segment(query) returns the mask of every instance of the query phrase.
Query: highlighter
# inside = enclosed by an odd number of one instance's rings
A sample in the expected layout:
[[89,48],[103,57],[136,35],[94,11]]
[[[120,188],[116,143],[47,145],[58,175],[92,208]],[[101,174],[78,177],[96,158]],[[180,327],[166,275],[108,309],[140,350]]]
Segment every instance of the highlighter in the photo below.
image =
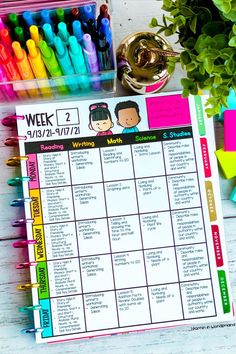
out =
[[[39,88],[41,93],[44,97],[52,97],[52,92],[50,88],[49,82],[47,79],[48,77],[45,66],[43,61],[39,50],[36,46],[35,42],[31,39],[28,39],[26,43],[29,52],[28,57],[29,61],[35,77],[38,79],[42,79],[38,81]],[[46,80],[41,80],[44,79]]]
[[23,12],[22,16],[27,26],[30,27],[32,25],[36,25],[35,19],[34,21],[31,11],[30,13],[30,11],[27,11]]
[[84,75],[78,76],[78,82],[80,87],[84,90],[88,90],[90,87],[89,80],[87,76],[87,70],[85,61],[82,48],[80,44],[77,41],[76,37],[74,36],[70,36],[69,39],[69,54],[76,74],[86,74]]
[[66,46],[68,44],[68,40],[70,35],[67,29],[67,26],[65,22],[60,22],[58,25],[58,35]]
[[[87,65],[90,73],[95,73],[99,72],[99,66],[97,56],[96,49],[95,45],[92,40],[90,34],[86,33],[83,37],[83,43],[84,47],[83,48],[86,60]],[[93,81],[93,84],[92,85],[95,90],[100,90],[101,88],[101,86],[99,81],[99,77],[98,75],[94,75],[91,77],[91,81]]]
[[74,20],[72,24],[73,34],[77,39],[77,40],[82,46],[83,41],[83,37],[84,33],[82,29],[81,22],[77,20]]
[[51,24],[52,27],[53,25],[53,23],[51,18],[50,11],[46,9],[42,10],[40,14],[41,14],[42,24],[49,23],[47,24]]
[[29,29],[31,38],[35,43],[37,47],[39,45],[37,44],[41,41],[39,40],[42,40],[42,36],[39,33],[38,27],[35,25],[31,25]]
[[44,24],[43,27],[44,37],[46,38],[44,38],[48,45],[48,46],[52,47],[54,46],[54,42],[55,34],[53,31],[52,26],[49,24]]
[[[41,40],[39,43],[39,48],[41,52],[43,61],[49,72],[52,77],[59,77],[63,75],[62,71],[56,58],[53,49],[49,47],[45,41]],[[66,87],[63,79],[58,79],[56,82],[56,86],[58,86],[58,90],[59,92],[64,94],[68,92],[67,87]]]
[[[67,48],[66,47],[63,43],[60,37],[56,36],[54,39],[55,50],[56,56],[59,62],[62,69],[63,74],[67,76],[76,74],[75,73],[75,72],[70,59]],[[73,78],[67,78],[69,79],[65,79],[65,81],[72,92],[78,89],[78,85],[76,84],[76,80]]]
[[14,92],[13,88],[11,84],[7,84],[8,79],[2,66],[0,64],[0,82],[2,82],[5,84],[0,85],[1,90],[3,91],[8,101],[14,101],[16,98],[17,97],[15,92]]
[[[18,69],[10,53],[4,45],[0,44],[0,63],[2,66],[4,70],[9,81],[20,81],[21,77],[18,71]],[[17,94],[19,98],[24,99],[28,98],[27,92],[23,88],[23,84],[20,84],[20,89],[17,90]]]
[[[34,75],[29,63],[25,50],[21,47],[20,43],[16,41],[15,40],[12,44],[12,48],[14,53],[14,59],[19,71],[21,76],[23,80],[34,80]],[[36,87],[35,89],[35,82],[26,83],[28,87],[29,86],[28,92],[30,97],[34,98],[35,97],[39,96],[39,92]]]

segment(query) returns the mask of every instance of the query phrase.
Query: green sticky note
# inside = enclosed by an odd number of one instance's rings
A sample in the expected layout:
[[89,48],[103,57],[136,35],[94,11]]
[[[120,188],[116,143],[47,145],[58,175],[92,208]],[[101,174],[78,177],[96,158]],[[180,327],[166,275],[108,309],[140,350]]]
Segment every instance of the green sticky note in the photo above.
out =
[[38,292],[39,299],[45,299],[49,298],[49,294],[48,275],[47,266],[46,262],[39,262],[37,268],[37,280],[40,285]]
[[226,151],[225,152],[223,148],[218,150],[215,153],[217,157],[219,163],[226,178],[227,180],[236,176],[236,152],[232,152]]
[[219,270],[218,272],[218,276],[220,288],[222,302],[223,308],[223,312],[226,313],[230,313],[231,309],[229,296],[227,284],[226,275],[224,270]]
[[197,118],[198,128],[200,136],[204,136],[206,133],[205,123],[204,118],[204,114],[202,102],[201,96],[194,96],[195,106],[196,114]]

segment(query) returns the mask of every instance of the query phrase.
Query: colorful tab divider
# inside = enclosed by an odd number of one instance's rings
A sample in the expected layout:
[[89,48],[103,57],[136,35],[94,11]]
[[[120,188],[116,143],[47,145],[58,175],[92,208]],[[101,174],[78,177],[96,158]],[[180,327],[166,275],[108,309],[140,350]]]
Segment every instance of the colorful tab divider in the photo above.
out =
[[42,307],[40,311],[40,318],[41,326],[44,330],[42,333],[42,337],[44,338],[48,337],[52,337],[53,335],[52,323],[51,312],[50,300],[48,299],[43,299],[45,300],[40,300],[40,302],[39,302]]
[[208,147],[207,139],[205,138],[200,138],[201,149],[203,161],[204,169],[204,173],[206,178],[208,178],[212,176],[211,169],[209,154]]
[[224,270],[219,270],[218,272],[218,276],[220,288],[221,295],[223,308],[223,312],[226,313],[230,313],[231,309],[230,301],[229,296],[228,288],[227,283],[226,274]]
[[212,225],[211,227],[212,231],[212,235],[213,241],[215,255],[217,268],[218,267],[222,267],[224,265],[223,256],[221,245],[220,234],[218,225]]
[[195,106],[197,121],[199,133],[200,136],[202,136],[206,135],[206,131],[204,118],[204,114],[202,102],[201,96],[196,95],[195,97],[194,95]]
[[35,253],[35,260],[38,261],[45,261],[46,259],[45,238],[44,240],[44,230],[42,225],[38,225],[40,226],[33,226],[33,237],[37,242],[34,247]]
[[37,164],[37,159],[36,154],[28,154],[27,167],[27,173],[30,178],[29,185],[29,189],[38,189],[39,187],[39,176]]
[[39,189],[32,189],[30,190],[31,206],[31,216],[34,220],[34,225],[41,225],[42,223],[42,215],[41,202],[40,193]]
[[205,185],[207,200],[208,208],[210,221],[216,221],[217,217],[215,204],[215,200],[214,195],[212,182],[211,181],[207,181],[206,180]]
[[40,300],[43,299],[48,299],[50,296],[49,291],[48,276],[47,263],[45,262],[39,262],[37,268],[36,267],[37,275],[37,281],[40,285],[39,289],[38,290],[38,295]]

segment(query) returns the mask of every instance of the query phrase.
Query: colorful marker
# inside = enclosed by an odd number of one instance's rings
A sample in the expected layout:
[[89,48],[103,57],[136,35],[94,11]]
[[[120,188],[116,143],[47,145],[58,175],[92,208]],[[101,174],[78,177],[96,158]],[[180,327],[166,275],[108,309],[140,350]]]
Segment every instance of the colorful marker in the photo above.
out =
[[18,26],[19,26],[19,22],[17,14],[13,13],[12,13],[8,15],[8,19],[10,23],[11,28],[13,29]]
[[83,8],[83,12],[85,16],[86,20],[86,21],[90,19],[93,19],[95,21],[94,13],[93,10],[92,6],[88,5],[85,5]]
[[52,27],[53,25],[53,23],[51,18],[50,11],[46,9],[45,9],[40,12],[40,13],[42,21],[43,24],[47,24],[45,23],[51,24]]
[[0,16],[0,30],[6,28],[6,26],[4,22]]
[[[20,81],[21,79],[21,77],[19,73],[16,65],[9,51],[3,46],[5,45],[0,44],[0,63],[2,66],[4,70],[9,81]],[[20,83],[20,88],[17,92],[18,97],[24,99],[28,98],[27,92],[23,88],[23,84],[21,85]]]
[[43,27],[43,29],[45,40],[50,47],[53,47],[54,46],[54,42],[55,34],[53,31],[52,26],[49,24],[44,24]]
[[[63,43],[60,37],[56,36],[54,39],[55,51],[56,56],[61,67],[63,74],[68,76],[76,74],[75,73],[75,72],[70,59],[67,48],[66,47]],[[74,91],[78,89],[78,86],[73,78],[67,78],[69,79],[65,79],[65,81],[68,85],[71,91]]]
[[77,40],[81,45],[83,42],[83,38],[84,32],[82,30],[81,22],[77,20],[74,20],[72,24],[73,34],[77,39]]
[[107,40],[109,44],[111,49],[112,49],[112,32],[110,26],[110,20],[109,22],[108,18],[103,18],[101,21],[101,25],[99,29],[99,32],[103,32],[105,34],[106,40]]
[[60,22],[58,25],[58,35],[66,46],[68,44],[68,40],[70,35],[67,29],[67,26],[65,22]]
[[23,47],[24,47],[25,41],[24,31],[22,27],[16,27],[14,30],[16,39],[20,42]]
[[42,95],[46,97],[52,97],[52,92],[50,88],[49,81],[47,80],[41,80],[43,79],[47,79],[48,77],[45,66],[43,61],[39,50],[36,46],[35,42],[31,39],[28,39],[26,43],[29,52],[28,57],[29,61],[35,77],[40,80],[38,82],[39,88]]
[[87,70],[85,61],[82,48],[80,44],[78,42],[75,36],[70,36],[69,39],[69,54],[76,74],[85,74],[78,77],[78,82],[80,87],[84,90],[88,90],[90,87],[89,80],[87,76]]
[[5,95],[9,102],[10,101],[14,101],[16,98],[17,97],[15,92],[14,92],[13,88],[11,84],[7,84],[5,83],[9,80],[8,79],[4,70],[2,66],[0,64],[0,82],[4,83],[5,84],[1,84],[0,87],[3,91]]
[[5,28],[0,30],[0,39],[5,46],[11,51],[12,47],[11,49],[12,42],[9,31],[9,30]]
[[97,19],[97,28],[99,29],[101,24],[101,20],[104,18],[107,18],[110,22],[110,16],[108,11],[109,11],[107,4],[102,4],[100,7],[100,12]]
[[35,25],[31,25],[29,29],[31,38],[35,43],[37,47],[38,45],[38,44],[42,38],[42,37],[39,33],[38,27]]
[[65,16],[64,9],[62,8],[57,8],[56,11],[56,15],[59,23],[60,22],[65,22]]
[[23,12],[22,16],[27,26],[29,27],[33,25],[37,25],[36,24],[35,20],[34,20],[31,12],[30,11],[27,11]]
[[[14,54],[14,59],[19,71],[21,76],[23,80],[34,80],[35,78],[33,72],[31,68],[25,51],[21,46],[19,42],[15,41],[12,43],[12,47]],[[30,97],[34,98],[39,96],[39,92],[36,87],[34,82],[26,83],[28,87],[29,86],[28,92]]]
[[73,19],[76,20],[81,20],[81,14],[79,9],[77,8],[72,8],[71,13]]
[[[83,37],[83,42],[84,48],[83,48],[85,55],[88,68],[90,73],[96,73],[99,71],[99,67],[97,57],[95,44],[92,41],[90,34],[86,33]],[[101,87],[98,76],[93,76],[92,75],[91,80],[93,83],[92,85],[95,90],[99,90]]]
[[[41,52],[42,56],[42,58],[50,74],[53,78],[55,77],[59,77],[63,76],[63,74],[58,62],[56,58],[53,50],[47,44],[43,39],[39,43],[39,48]],[[56,85],[58,89],[59,92],[64,94],[68,92],[68,91],[63,80],[63,79],[58,80],[58,79],[54,81],[56,81]]]

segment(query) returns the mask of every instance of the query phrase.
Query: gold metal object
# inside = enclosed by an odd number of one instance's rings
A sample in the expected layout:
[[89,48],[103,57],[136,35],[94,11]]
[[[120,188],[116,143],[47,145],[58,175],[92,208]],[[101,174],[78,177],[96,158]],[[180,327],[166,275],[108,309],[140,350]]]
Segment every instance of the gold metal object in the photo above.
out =
[[118,69],[118,77],[124,87],[141,94],[157,92],[163,88],[169,80],[170,76],[167,70],[167,58],[170,56],[176,56],[180,54],[174,52],[170,44],[162,37],[152,32],[137,32],[132,34],[131,34],[123,39],[118,48],[116,53]]

